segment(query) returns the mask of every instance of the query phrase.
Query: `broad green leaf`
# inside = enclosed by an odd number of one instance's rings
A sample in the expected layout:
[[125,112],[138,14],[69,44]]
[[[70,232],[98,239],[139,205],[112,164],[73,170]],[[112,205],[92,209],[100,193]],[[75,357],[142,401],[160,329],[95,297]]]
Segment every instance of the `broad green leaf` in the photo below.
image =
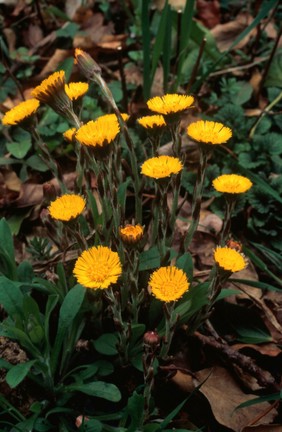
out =
[[31,156],[26,160],[26,164],[33,169],[41,172],[45,172],[49,170],[49,168],[45,163],[38,155],[35,154]]
[[243,343],[250,344],[256,344],[265,343],[273,341],[273,340],[270,334],[263,330],[258,328],[244,328],[236,327],[236,333],[240,336],[237,336],[237,340]]
[[266,78],[264,83],[265,87],[282,87],[282,51],[280,48],[275,54],[270,65]]
[[150,249],[142,252],[140,255],[139,267],[139,271],[150,270],[156,268],[160,266],[160,255],[157,246],[155,246]]
[[23,159],[31,148],[32,144],[31,140],[25,140],[21,142],[11,142],[6,144],[6,147],[8,151],[9,152],[15,157],[18,159]]
[[96,381],[91,383],[81,384],[76,384],[65,386],[64,389],[65,392],[74,391],[81,392],[90,396],[93,396],[104,399],[114,402],[118,402],[121,398],[121,394],[118,388],[114,384],[108,383],[101,381]]
[[6,377],[6,381],[11,388],[14,388],[22,382],[29,372],[31,368],[34,364],[36,360],[32,360],[27,362],[18,364],[12,367],[7,373]]
[[4,249],[10,258],[14,260],[15,259],[14,250],[13,238],[8,224],[5,218],[0,219],[0,247]]
[[126,410],[127,414],[129,415],[131,419],[131,423],[128,427],[128,432],[134,432],[138,430],[142,424],[143,419],[144,405],[144,396],[140,394],[139,394],[135,391],[132,396],[128,399]]
[[77,32],[79,28],[79,25],[75,23],[71,22],[68,22],[68,23],[58,30],[56,32],[57,37],[69,38],[73,38]]
[[20,284],[16,282],[10,280],[4,276],[0,276],[0,303],[3,307],[10,317],[23,317],[23,309],[22,311],[23,303],[23,295],[20,289]]
[[183,270],[186,274],[188,278],[189,282],[191,282],[193,278],[193,260],[191,254],[188,252],[185,253],[177,259],[176,263],[176,267]]
[[64,300],[60,309],[58,327],[57,333],[53,349],[51,358],[51,362],[53,370],[55,370],[62,344],[67,332],[71,330],[73,322],[81,307],[85,294],[85,288],[78,284],[69,291],[66,296]]
[[87,420],[83,426],[83,432],[101,432],[103,429],[103,424],[99,421],[95,419],[89,419],[91,420]]
[[100,354],[109,355],[116,355],[118,352],[117,348],[118,342],[118,338],[116,334],[114,333],[105,333],[102,335],[97,339],[93,342],[95,348]]

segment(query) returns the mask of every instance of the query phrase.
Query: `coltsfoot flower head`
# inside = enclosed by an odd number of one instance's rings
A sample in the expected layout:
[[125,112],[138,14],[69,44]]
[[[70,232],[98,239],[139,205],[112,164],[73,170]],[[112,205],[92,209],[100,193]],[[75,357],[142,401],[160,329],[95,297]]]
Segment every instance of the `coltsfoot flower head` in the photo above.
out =
[[5,114],[2,119],[3,126],[4,125],[19,125],[19,124],[23,126],[31,120],[33,116],[36,112],[39,107],[40,103],[38,100],[33,98],[20,103],[5,113]]
[[252,186],[252,182],[247,178],[243,176],[234,174],[226,174],[220,176],[213,180],[213,185],[215,189],[219,192],[230,194],[240,194],[245,192],[249,190]]
[[138,224],[136,225],[131,225],[129,224],[124,227],[121,227],[119,230],[120,236],[124,244],[132,246],[133,245],[135,245],[142,239],[144,230],[142,226]]
[[155,271],[151,276],[149,282],[149,286],[153,295],[160,300],[165,302],[169,302],[178,300],[188,289],[190,284],[189,283],[186,274],[179,268],[172,266],[162,267]]
[[92,149],[96,157],[103,157],[107,156],[111,149],[110,145],[114,141],[118,134],[120,130],[119,123],[115,117],[105,118],[104,119],[104,115],[95,121],[90,121],[84,125],[79,128],[75,136],[78,141],[83,145],[87,146]]
[[95,78],[96,73],[97,74],[101,74],[101,69],[99,66],[93,59],[89,54],[79,48],[75,48],[75,62],[78,66],[79,68],[86,78],[91,79]]
[[150,116],[144,116],[138,119],[137,120],[140,125],[147,129],[162,128],[166,126],[166,123],[164,117],[161,115],[152,115]]
[[181,113],[191,107],[194,101],[194,97],[186,95],[176,94],[167,94],[160,97],[153,97],[147,101],[147,105],[150,110],[156,112],[160,114],[167,115]]
[[71,100],[76,100],[80,98],[86,94],[89,88],[89,84],[84,82],[72,82],[68,84],[65,84],[65,91],[68,96]]
[[85,207],[86,203],[85,199],[82,196],[73,194],[65,194],[53,201],[48,208],[51,217],[57,220],[67,222],[74,219],[80,215],[83,211]]
[[247,267],[247,261],[244,255],[239,252],[233,248],[227,247],[217,247],[214,252],[214,259],[218,267],[222,270],[232,273],[240,271]]
[[174,174],[178,174],[183,168],[183,164],[178,158],[164,155],[160,156],[151,158],[144,162],[141,168],[141,173],[149,177],[156,179],[160,179],[168,177]]
[[107,247],[101,246],[93,247],[83,252],[76,262],[73,273],[77,279],[78,283],[88,288],[97,289],[106,289],[112,284],[116,283],[122,271],[120,260],[118,254]]
[[227,142],[232,136],[232,132],[230,128],[225,126],[221,123],[210,121],[199,120],[201,121],[194,122],[189,125],[187,129],[187,134],[193,139],[198,142],[202,143],[215,145],[216,144],[222,144]]
[[63,136],[66,141],[72,142],[74,138],[77,131],[77,129],[75,128],[71,128],[69,129],[63,133]]
[[47,78],[39,85],[32,91],[32,95],[41,102],[46,104],[50,106],[58,113],[64,116],[64,117],[68,117],[70,111],[72,111],[72,102],[65,92],[65,72],[62,70],[52,74]]

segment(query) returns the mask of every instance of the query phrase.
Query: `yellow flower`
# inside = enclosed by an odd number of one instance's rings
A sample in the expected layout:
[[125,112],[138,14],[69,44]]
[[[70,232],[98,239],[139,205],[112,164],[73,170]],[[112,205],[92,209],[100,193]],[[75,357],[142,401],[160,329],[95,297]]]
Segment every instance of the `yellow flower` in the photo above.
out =
[[220,269],[233,273],[236,272],[243,270],[247,265],[247,262],[243,254],[240,253],[236,250],[232,248],[228,247],[217,247],[214,252],[214,257],[215,261]]
[[150,110],[158,113],[166,115],[171,114],[180,113],[191,107],[194,101],[194,99],[192,96],[176,94],[167,94],[161,97],[156,97],[152,98],[147,101],[147,105]]
[[143,231],[144,231],[142,226],[138,224],[139,225],[127,225],[119,230],[120,234],[120,236],[123,242],[128,245],[133,245],[139,242],[143,235]]
[[115,139],[119,132],[120,128],[118,122],[115,117],[107,118],[102,117],[95,121],[90,121],[84,125],[79,128],[76,134],[76,138],[81,144],[95,148],[96,147],[100,148],[108,146]]
[[162,267],[155,271],[151,276],[149,281],[149,285],[151,289],[153,295],[160,300],[165,302],[169,302],[177,300],[188,290],[190,284],[189,283],[186,274],[182,270],[172,266],[167,267]]
[[16,125],[29,119],[34,115],[38,108],[40,104],[38,100],[34,99],[30,99],[20,103],[13,108],[6,112],[2,120],[3,125]]
[[66,141],[72,142],[76,133],[77,129],[75,128],[71,128],[69,129],[63,133],[63,137],[64,137]]
[[87,92],[89,88],[89,84],[84,82],[72,82],[70,83],[65,85],[65,91],[68,96],[71,100],[76,100],[82,97]]
[[85,207],[86,203],[84,198],[79,195],[71,194],[65,194],[52,202],[48,208],[50,214],[52,218],[58,220],[67,222],[79,216],[83,211]]
[[52,100],[58,96],[58,93],[64,92],[65,80],[65,71],[61,70],[50,75],[49,77],[42,81],[40,85],[33,89],[32,94],[35,98],[44,103],[49,104]]
[[145,116],[138,119],[137,120],[139,124],[145,128],[150,129],[155,128],[159,128],[167,126],[164,118],[162,115],[153,115],[151,116]]
[[107,289],[111,284],[116,283],[122,271],[120,260],[118,254],[107,247],[101,246],[93,247],[83,252],[76,262],[74,269],[74,274],[80,284],[88,288],[99,289]]
[[152,178],[157,179],[168,177],[173,174],[177,174],[181,171],[183,167],[182,162],[178,158],[164,155],[160,156],[151,158],[144,162],[141,168],[141,173],[147,176]]
[[[97,118],[96,121],[102,120],[113,121],[117,121],[118,123],[118,119],[116,115],[114,114],[106,114]],[[129,115],[126,113],[121,113],[121,116],[125,122],[129,119]]]
[[243,193],[249,190],[252,186],[252,182],[247,178],[243,176],[234,174],[225,174],[227,175],[222,175],[213,180],[213,185],[215,189],[219,192],[233,194],[238,194]]
[[221,123],[210,121],[205,121],[201,120],[190,124],[187,129],[187,132],[190,137],[196,141],[201,142],[208,144],[223,144],[232,137],[232,132],[230,128],[225,126]]

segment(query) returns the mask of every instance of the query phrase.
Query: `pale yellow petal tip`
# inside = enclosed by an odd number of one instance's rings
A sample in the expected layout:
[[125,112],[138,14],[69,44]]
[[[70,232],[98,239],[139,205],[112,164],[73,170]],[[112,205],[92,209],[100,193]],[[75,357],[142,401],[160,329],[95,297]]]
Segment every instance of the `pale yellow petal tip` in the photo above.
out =
[[112,251],[110,248],[102,246],[96,246],[98,247],[93,247],[83,252],[76,262],[73,272],[79,283],[87,288],[96,289],[106,289],[112,284],[116,283],[122,272],[121,263],[117,252]]
[[213,185],[214,187],[218,192],[232,194],[238,194],[247,192],[252,186],[253,185],[251,181],[247,178],[243,176],[234,174],[226,174],[220,176],[213,180]]
[[86,205],[86,201],[82,196],[73,194],[65,194],[53,201],[48,208],[51,217],[56,220],[67,222],[79,216],[84,210]]
[[37,99],[33,98],[22,102],[17,105],[5,113],[5,114],[2,119],[2,124],[5,125],[10,126],[19,124],[34,115],[39,107],[40,103]]
[[225,271],[233,273],[243,270],[247,265],[247,261],[244,255],[233,248],[227,247],[218,247],[214,250],[214,259],[219,268]]
[[187,134],[194,140],[201,143],[210,144],[222,144],[227,142],[232,136],[232,130],[228,127],[225,126],[221,123],[212,121],[208,121],[200,120],[201,121],[194,122],[189,125],[187,129]]
[[159,179],[168,177],[173,174],[177,174],[184,168],[182,163],[179,158],[164,155],[160,156],[151,158],[144,162],[141,168],[141,173],[147,176],[155,179]]
[[190,284],[186,275],[182,270],[176,267],[172,266],[162,267],[155,271],[151,276],[149,282],[149,286],[153,295],[158,299],[165,302],[170,302],[178,300],[189,288]]
[[160,114],[167,115],[180,113],[186,110],[186,109],[191,108],[194,101],[194,97],[189,95],[173,94],[167,94],[163,96],[159,96],[152,98],[147,101],[147,105],[150,110],[156,112]]

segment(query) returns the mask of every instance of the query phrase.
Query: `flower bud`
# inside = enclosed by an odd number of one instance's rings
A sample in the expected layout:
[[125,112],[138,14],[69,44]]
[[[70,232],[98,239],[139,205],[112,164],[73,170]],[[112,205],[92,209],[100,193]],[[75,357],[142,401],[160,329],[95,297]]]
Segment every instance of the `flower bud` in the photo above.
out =
[[89,54],[78,48],[76,48],[75,51],[75,61],[77,64],[79,68],[86,78],[91,79],[97,75],[97,74],[101,75],[101,69],[100,67],[93,59]]
[[144,334],[143,339],[144,346],[153,349],[151,350],[155,350],[159,347],[160,343],[160,338],[159,334],[155,331],[149,331]]

